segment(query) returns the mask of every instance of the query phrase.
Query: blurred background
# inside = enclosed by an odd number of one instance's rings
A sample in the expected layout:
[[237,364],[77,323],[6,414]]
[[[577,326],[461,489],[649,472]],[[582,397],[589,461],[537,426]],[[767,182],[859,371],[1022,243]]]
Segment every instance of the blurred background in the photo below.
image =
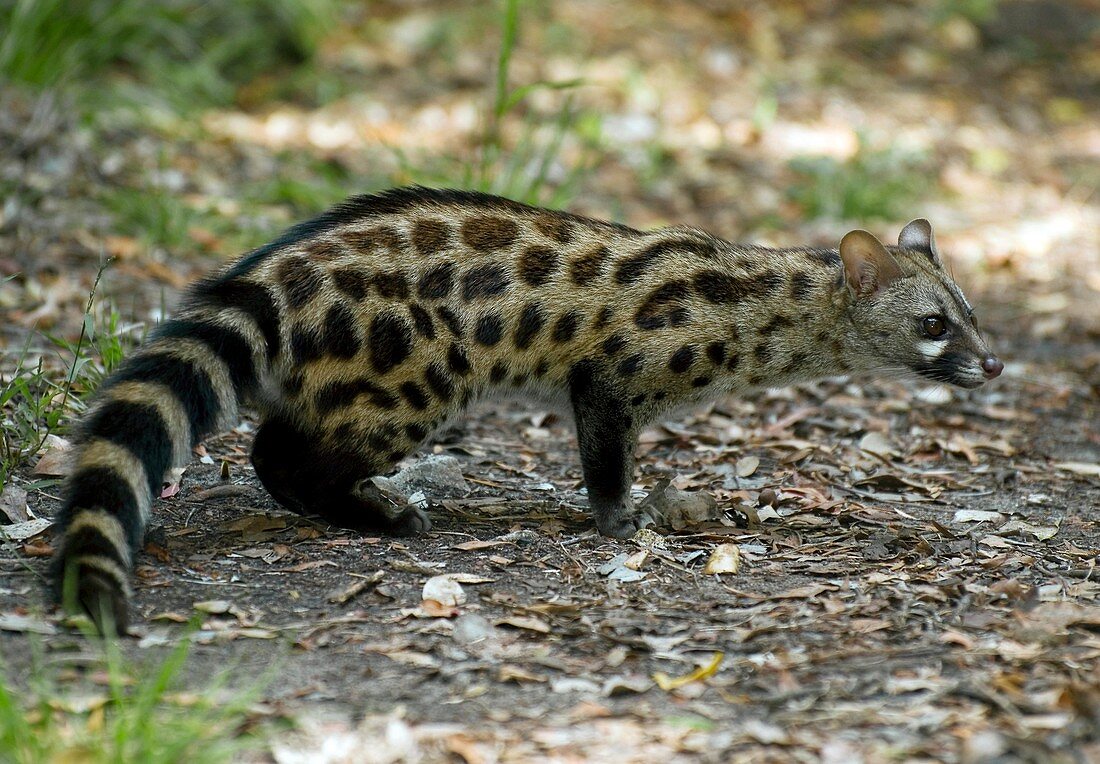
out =
[[[833,245],[850,227],[867,227],[889,242],[910,217],[931,218],[942,249],[1014,376],[1050,383],[1065,374],[1097,391],[1100,349],[1100,4],[1094,0],[930,0],[906,2],[572,0],[474,3],[421,0],[251,0],[222,4],[193,0],[0,0],[0,314],[6,380],[16,366],[70,371],[72,343],[84,342],[90,374],[108,365],[174,302],[179,289],[200,274],[348,195],[409,183],[476,188],[646,228],[671,223],[696,224],[728,239],[766,243]],[[89,314],[90,294],[109,257]]]

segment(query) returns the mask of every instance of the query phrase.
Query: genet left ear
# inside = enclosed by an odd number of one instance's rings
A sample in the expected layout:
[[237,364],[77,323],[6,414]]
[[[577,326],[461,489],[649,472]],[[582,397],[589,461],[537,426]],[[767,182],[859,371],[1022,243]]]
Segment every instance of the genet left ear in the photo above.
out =
[[928,220],[920,218],[911,221],[901,231],[898,242],[900,247],[924,253],[934,263],[939,263],[939,256],[934,237],[932,226]]
[[862,298],[869,297],[888,286],[903,275],[897,262],[876,237],[867,231],[858,229],[850,232],[843,237],[840,244],[840,255],[844,265],[848,285],[857,296]]

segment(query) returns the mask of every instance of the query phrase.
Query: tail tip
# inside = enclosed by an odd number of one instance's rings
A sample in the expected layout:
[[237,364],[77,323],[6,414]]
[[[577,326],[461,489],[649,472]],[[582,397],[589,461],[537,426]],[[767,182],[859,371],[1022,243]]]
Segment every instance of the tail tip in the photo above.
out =
[[89,617],[97,632],[104,637],[112,637],[125,634],[129,626],[129,612],[128,593],[115,576],[95,566],[75,562],[66,566],[65,576],[57,580],[55,599],[66,614]]

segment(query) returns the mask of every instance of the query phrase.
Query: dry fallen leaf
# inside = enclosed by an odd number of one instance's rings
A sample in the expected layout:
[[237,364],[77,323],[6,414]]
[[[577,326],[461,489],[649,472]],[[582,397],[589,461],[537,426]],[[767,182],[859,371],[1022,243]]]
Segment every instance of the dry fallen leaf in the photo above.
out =
[[511,616],[494,621],[495,625],[502,626],[509,626],[520,629],[542,633],[549,633],[551,629],[550,624],[542,619],[531,616]]
[[966,509],[956,511],[952,521],[957,522],[990,522],[999,523],[1005,520],[1005,515],[999,512],[983,510],[973,510]]
[[33,474],[54,477],[62,477],[68,475],[72,466],[71,461],[72,455],[70,442],[62,438],[51,435],[48,439],[50,446],[37,462],[33,470]]
[[193,608],[198,611],[212,615],[219,615],[228,613],[232,607],[231,603],[225,600],[208,600],[193,603]]
[[738,460],[735,466],[735,472],[737,476],[742,478],[751,476],[757,469],[760,463],[760,459],[755,456],[746,456]]
[[1080,475],[1095,477],[1100,477],[1100,464],[1079,462],[1061,462],[1054,465],[1056,469]]
[[719,651],[714,653],[710,662],[706,665],[697,669],[689,674],[673,678],[662,672],[654,672],[653,679],[662,690],[670,691],[691,683],[704,680],[714,675],[722,661],[724,656],[723,652]]
[[0,520],[4,524],[25,522],[31,519],[28,513],[27,492],[19,486],[9,482],[0,494]]
[[53,524],[53,520],[43,518],[5,525],[0,525],[0,538],[6,538],[15,541],[24,541],[40,534],[50,528]]
[[864,451],[886,458],[898,456],[900,453],[891,441],[883,434],[879,432],[869,432],[860,439],[859,448]]

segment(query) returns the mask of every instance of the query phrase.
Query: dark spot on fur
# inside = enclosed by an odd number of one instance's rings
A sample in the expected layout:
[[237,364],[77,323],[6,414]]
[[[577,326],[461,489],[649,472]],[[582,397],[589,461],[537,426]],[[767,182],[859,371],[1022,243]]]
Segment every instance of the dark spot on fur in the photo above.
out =
[[809,250],[807,253],[808,257],[827,266],[835,267],[841,265],[841,259],[838,253],[830,250]]
[[740,357],[737,353],[733,353],[726,363],[726,368],[731,371],[734,371],[737,367],[740,361]]
[[548,360],[542,357],[537,364],[533,373],[536,378],[541,378],[545,376],[549,370],[550,365]]
[[417,285],[418,296],[423,299],[438,299],[446,297],[451,291],[454,285],[455,263],[451,261],[447,261],[433,267],[423,274]]
[[653,397],[655,401],[663,401],[667,395],[665,391],[660,390],[655,392]]
[[446,402],[450,400],[454,394],[454,386],[450,377],[444,369],[437,363],[433,362],[427,368],[425,372],[425,378],[429,386],[435,394],[441,401]]
[[316,240],[311,242],[305,247],[305,251],[308,258],[315,262],[328,262],[342,255],[344,252],[341,246],[334,242],[326,240]]
[[421,256],[429,256],[451,247],[453,236],[450,225],[443,220],[428,218],[416,220],[412,228],[412,244]]
[[428,430],[424,425],[417,423],[410,423],[405,425],[405,433],[408,439],[414,443],[420,443],[428,436]]
[[315,405],[319,414],[323,416],[337,409],[349,406],[360,396],[366,395],[374,406],[387,410],[395,408],[398,404],[397,398],[390,392],[378,386],[370,380],[365,378],[355,380],[331,382],[321,387],[315,397]]
[[403,362],[412,351],[412,330],[407,321],[394,313],[378,313],[371,321],[368,338],[368,342],[372,366],[377,372],[384,374]]
[[607,325],[610,321],[613,315],[613,309],[609,306],[605,306],[600,310],[594,323],[594,328],[599,329]]
[[641,370],[644,361],[644,357],[641,353],[636,353],[620,361],[618,365],[618,371],[621,376],[631,376],[637,373]]
[[670,326],[675,327],[681,327],[690,323],[691,315],[687,309],[682,307],[673,309],[668,316]]
[[303,327],[295,327],[291,333],[290,341],[291,357],[296,365],[303,365],[323,357],[324,353],[322,346],[321,338],[317,332],[311,329]]
[[538,215],[534,222],[538,231],[545,236],[559,243],[568,244],[574,237],[573,225],[569,220],[550,213]]
[[669,281],[655,288],[646,298],[635,314],[634,321],[638,327],[647,330],[662,328],[670,323],[669,308],[678,305],[689,296],[689,284],[684,281]]
[[634,396],[631,400],[631,406],[638,406],[644,403],[647,397],[646,394],[642,393]]
[[779,288],[782,282],[782,276],[772,271],[764,271],[753,276],[739,277],[719,271],[707,270],[696,273],[693,282],[696,292],[710,302],[717,304],[734,304],[747,299],[769,296]]
[[553,341],[557,343],[562,343],[570,341],[576,334],[582,317],[579,311],[571,311],[562,315],[555,324],[552,334]]
[[511,246],[519,235],[518,225],[512,220],[506,218],[490,216],[468,218],[462,225],[462,236],[467,245],[476,250],[486,252]]
[[528,348],[545,323],[546,317],[541,305],[537,303],[528,303],[521,313],[514,335],[514,343],[517,349],[523,350]]
[[538,287],[543,286],[549,282],[553,274],[558,267],[560,260],[559,254],[551,248],[539,246],[532,246],[525,249],[518,259],[518,275],[520,279],[531,286]]
[[423,410],[427,408],[429,402],[426,393],[420,386],[413,382],[409,381],[401,384],[400,391],[408,402],[414,409]]
[[383,298],[392,299],[403,300],[408,298],[410,291],[408,282],[404,273],[400,271],[393,271],[386,273],[380,273],[374,276],[373,281],[375,287]]
[[713,364],[718,365],[722,364],[725,359],[725,343],[722,341],[713,341],[706,346],[706,355]]
[[287,396],[294,397],[300,394],[304,386],[305,375],[300,371],[296,371],[287,377],[283,384],[283,391]]
[[809,275],[805,273],[800,272],[794,274],[791,279],[790,295],[792,300],[797,301],[805,301],[810,295],[813,284]]
[[436,314],[448,329],[454,337],[460,338],[463,336],[464,328],[461,319],[449,308],[445,306],[436,307]]
[[434,339],[435,335],[434,324],[432,319],[428,311],[418,304],[414,303],[409,305],[409,310],[417,332],[428,339]]
[[392,253],[403,253],[407,248],[407,243],[403,234],[395,228],[388,226],[380,226],[364,231],[349,231],[340,234],[340,238],[347,244],[361,252],[372,253],[380,249],[385,249]]
[[602,345],[603,352],[608,356],[612,356],[623,350],[627,344],[627,339],[621,334],[616,333],[605,339]]
[[456,374],[464,376],[470,372],[471,366],[468,358],[464,350],[458,344],[452,344],[448,351],[448,367]]
[[463,278],[463,299],[469,301],[501,294],[507,290],[509,282],[505,268],[500,264],[490,263],[473,268],[467,272]]
[[346,295],[357,301],[366,296],[368,285],[368,278],[362,271],[351,267],[335,268],[331,273],[335,286]]
[[526,372],[522,372],[517,374],[513,377],[512,382],[513,386],[518,387],[522,387],[528,382],[529,376]]
[[585,286],[595,279],[602,275],[604,266],[610,254],[609,249],[604,245],[598,245],[586,254],[572,261],[569,276],[571,281],[578,286]]
[[494,313],[483,314],[478,320],[475,327],[474,337],[477,342],[485,346],[492,346],[497,344],[501,340],[504,329],[504,322],[502,316],[498,313]]
[[634,283],[661,260],[673,254],[679,257],[690,255],[699,257],[712,258],[715,253],[715,243],[691,239],[677,239],[655,243],[637,253],[620,261],[615,272],[616,283],[625,284]]
[[696,353],[694,346],[690,345],[684,345],[674,352],[671,356],[668,362],[668,368],[675,373],[683,373],[687,371],[695,361]]
[[698,376],[692,379],[692,386],[696,388],[703,387],[711,383],[711,378],[706,376]]
[[773,355],[773,351],[770,345],[766,342],[760,342],[753,350],[753,354],[757,361],[762,364],[767,364],[771,359]]
[[804,352],[795,352],[785,365],[783,371],[784,374],[792,374],[805,367],[808,361],[808,355]]
[[764,381],[764,377],[759,373],[753,373],[748,377],[747,381],[750,386],[757,387],[761,385]]
[[293,309],[299,309],[309,302],[324,285],[323,273],[300,254],[284,258],[276,270],[276,278],[283,287],[289,306]]
[[490,371],[490,382],[497,384],[503,381],[507,376],[509,372],[505,362],[498,361],[492,368]]
[[759,331],[760,336],[768,336],[772,334],[777,330],[783,327],[791,326],[793,322],[790,318],[784,315],[774,315]]
[[358,323],[355,313],[345,304],[341,302],[331,306],[327,313],[324,321],[322,342],[325,352],[338,358],[349,359],[355,356],[359,351],[361,343],[357,328]]

